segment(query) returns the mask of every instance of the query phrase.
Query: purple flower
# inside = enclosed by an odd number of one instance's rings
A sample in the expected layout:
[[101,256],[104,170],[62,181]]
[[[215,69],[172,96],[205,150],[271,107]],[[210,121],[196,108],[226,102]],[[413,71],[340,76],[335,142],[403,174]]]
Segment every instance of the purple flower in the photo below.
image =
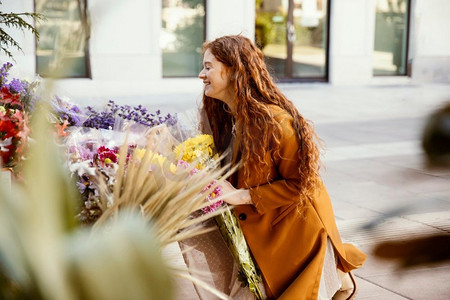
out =
[[78,146],[71,146],[69,149],[69,153],[77,153],[82,160],[92,160],[95,154],[96,154],[96,150],[92,149],[94,148],[94,145],[89,143],[84,143],[83,145],[76,147]]
[[10,82],[9,87],[10,91],[13,93],[20,93],[26,90],[22,82],[18,79],[15,78]]
[[9,69],[13,66],[11,63],[7,62],[8,63],[3,64],[1,68],[0,69],[0,88],[8,82],[6,81],[8,81],[6,77],[7,77],[9,73]]
[[169,114],[165,116],[160,116],[161,112],[158,110],[153,114],[148,112],[146,108],[141,105],[134,107],[128,105],[120,106],[116,104],[110,99],[104,110],[98,112],[93,107],[87,106],[87,112],[89,117],[83,124],[84,127],[110,129],[114,126],[116,118],[118,117],[125,120],[129,120],[145,126],[151,127],[165,123],[172,125],[177,124],[177,118]]
[[90,182],[81,178],[81,181],[77,182],[76,183],[78,189],[81,194],[83,194],[85,192],[86,188],[88,188],[90,186]]
[[59,119],[62,124],[65,121],[67,121],[69,126],[81,126],[83,122],[82,123],[81,117],[82,113],[80,109],[75,105],[68,102],[57,96],[56,95],[52,102],[52,107],[55,114]]
[[75,113],[80,114],[83,112],[81,110],[78,106],[74,105],[73,105],[70,110],[71,111]]

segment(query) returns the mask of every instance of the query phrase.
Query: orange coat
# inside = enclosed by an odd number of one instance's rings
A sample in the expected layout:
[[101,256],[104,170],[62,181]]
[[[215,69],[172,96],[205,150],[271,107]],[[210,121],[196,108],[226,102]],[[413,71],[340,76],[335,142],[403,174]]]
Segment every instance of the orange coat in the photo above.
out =
[[[229,180],[238,188],[249,188],[251,197],[254,205],[242,205],[234,207],[234,213],[238,218],[251,252],[262,273],[265,283],[266,292],[269,298],[290,299],[317,299],[323,263],[327,242],[327,236],[331,240],[338,258],[338,266],[342,271],[347,272],[361,266],[365,259],[366,255],[352,245],[342,243],[335,221],[330,199],[324,186],[320,186],[313,200],[307,203],[300,213],[298,207],[299,192],[298,185],[298,159],[297,155],[298,145],[292,125],[292,118],[287,112],[276,106],[270,106],[276,120],[282,125],[283,133],[281,141],[280,158],[272,162],[269,153],[266,158],[268,166],[253,166],[253,172],[263,172],[269,181],[259,182],[253,177],[248,180],[248,185],[244,184],[242,168]],[[235,142],[233,155],[235,159],[239,151],[239,143]]]

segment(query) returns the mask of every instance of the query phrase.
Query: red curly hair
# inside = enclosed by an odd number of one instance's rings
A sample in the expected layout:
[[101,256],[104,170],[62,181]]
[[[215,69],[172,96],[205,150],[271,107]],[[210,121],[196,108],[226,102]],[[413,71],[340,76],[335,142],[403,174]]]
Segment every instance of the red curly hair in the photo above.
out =
[[[311,198],[319,181],[319,149],[316,143],[317,138],[312,127],[300,114],[292,102],[286,98],[276,85],[268,71],[265,63],[262,51],[247,38],[240,35],[232,35],[218,38],[213,41],[203,43],[203,54],[207,49],[214,55],[217,60],[223,63],[231,76],[230,80],[235,90],[234,100],[236,104],[236,109],[239,113],[234,116],[235,123],[240,125],[236,133],[237,139],[241,141],[241,162],[244,169],[244,180],[256,174],[249,174],[249,167],[256,163],[265,164],[264,158],[269,150],[274,155],[279,152],[280,140],[282,133],[281,125],[276,121],[268,105],[276,105],[290,114],[293,118],[293,125],[299,145],[298,154],[300,164],[298,168],[301,180],[299,184],[301,201]],[[229,145],[232,134],[233,117],[225,103],[216,99],[203,95],[203,108],[208,118],[217,150],[221,153],[225,152]],[[259,131],[258,137],[251,133],[249,128],[254,128]]]

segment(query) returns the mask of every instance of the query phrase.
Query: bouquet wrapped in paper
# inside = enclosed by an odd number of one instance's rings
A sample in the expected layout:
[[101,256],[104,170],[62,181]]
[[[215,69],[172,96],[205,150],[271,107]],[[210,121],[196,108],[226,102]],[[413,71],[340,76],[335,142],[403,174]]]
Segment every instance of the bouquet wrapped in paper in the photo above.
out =
[[10,63],[5,63],[0,68],[0,166],[12,169],[18,165],[22,160],[22,156],[25,148],[29,133],[29,114],[33,111],[37,96],[36,91],[39,81],[36,80],[32,82],[15,78],[11,80],[8,78],[9,72],[13,65]]
[[215,218],[219,229],[227,244],[233,256],[240,266],[240,279],[243,284],[247,286],[257,299],[265,299],[265,294],[262,279],[250,253],[249,249],[244,236],[242,230],[236,217],[231,211],[228,206],[225,211]]
[[[159,110],[152,113],[142,106],[131,107],[126,105],[122,106],[111,100],[102,108],[88,107],[82,110],[65,97],[54,96],[50,102],[51,106],[50,119],[55,125],[61,146],[65,147],[67,154],[67,164],[80,193],[81,203],[77,217],[80,222],[91,225],[96,223],[103,213],[113,205],[114,199],[112,195],[119,169],[120,147],[126,147],[126,163],[136,150],[136,159],[141,159],[144,155],[144,149],[148,143],[153,143],[152,149],[156,150],[163,145],[170,145],[161,138],[157,141],[151,137],[159,132],[169,124],[174,125],[177,117],[170,115],[162,116]],[[152,156],[154,161],[161,157],[156,151]]]
[[[249,289],[257,299],[265,299],[265,294],[262,279],[252,257],[241,228],[237,219],[230,207],[220,199],[222,194],[220,187],[220,181],[217,181],[217,188],[220,192],[219,196],[214,193],[215,198],[209,199],[211,203],[208,210],[203,210],[204,214],[220,210],[220,213],[215,218],[219,231],[227,245],[229,250],[239,267],[239,271],[238,276],[243,286],[248,286]],[[212,136],[208,134],[199,134],[187,139],[175,148],[175,153],[178,158],[188,163],[195,164],[197,169],[212,168],[218,164],[219,157],[215,150],[214,143]]]

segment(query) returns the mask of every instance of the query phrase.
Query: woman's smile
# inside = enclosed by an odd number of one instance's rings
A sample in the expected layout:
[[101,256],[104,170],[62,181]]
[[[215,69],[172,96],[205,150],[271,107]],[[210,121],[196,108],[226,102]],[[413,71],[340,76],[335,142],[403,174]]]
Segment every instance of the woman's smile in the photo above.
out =
[[209,49],[205,51],[203,61],[203,68],[199,74],[199,78],[202,79],[204,86],[204,92],[206,96],[220,100],[226,103],[231,107],[234,106],[233,103],[234,98],[233,87],[231,83],[229,74],[228,74],[226,66],[222,62],[218,61]]

